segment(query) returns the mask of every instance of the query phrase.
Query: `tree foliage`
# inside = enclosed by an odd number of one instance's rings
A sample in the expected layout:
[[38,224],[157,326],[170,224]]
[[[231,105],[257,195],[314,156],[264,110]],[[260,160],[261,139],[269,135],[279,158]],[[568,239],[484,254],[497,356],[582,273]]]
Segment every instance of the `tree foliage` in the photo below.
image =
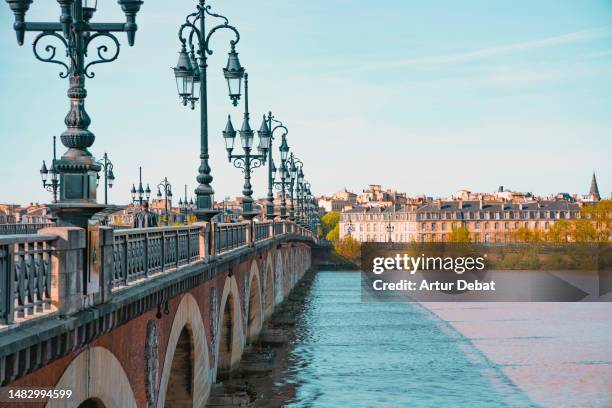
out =
[[335,242],[339,240],[339,224],[336,224],[335,227],[326,234],[326,239],[330,241]]
[[352,262],[357,263],[361,255],[361,243],[357,240],[349,236],[342,240],[338,240],[334,242],[334,248],[337,254],[347,259]]
[[461,227],[457,228],[453,228],[449,234],[447,234],[447,241],[450,242],[470,242],[470,238],[469,231],[466,227]]
[[561,219],[555,222],[550,228],[545,231],[524,228],[520,228],[513,232],[513,236],[516,241],[525,242],[537,242],[542,241],[555,243],[572,242],[584,243],[595,242],[608,242],[612,241],[612,200],[603,200],[593,205],[586,205],[581,209],[579,217],[571,220]]
[[340,212],[327,212],[321,219],[321,227],[323,236],[327,236],[339,223],[340,216]]

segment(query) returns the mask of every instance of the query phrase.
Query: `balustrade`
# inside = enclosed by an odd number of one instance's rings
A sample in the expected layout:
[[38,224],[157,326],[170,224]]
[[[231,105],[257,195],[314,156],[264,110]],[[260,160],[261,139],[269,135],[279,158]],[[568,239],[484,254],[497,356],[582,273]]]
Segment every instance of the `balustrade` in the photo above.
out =
[[51,309],[51,269],[52,241],[57,237],[50,235],[18,235],[0,238],[0,324],[9,324],[14,322],[16,318],[20,320]]

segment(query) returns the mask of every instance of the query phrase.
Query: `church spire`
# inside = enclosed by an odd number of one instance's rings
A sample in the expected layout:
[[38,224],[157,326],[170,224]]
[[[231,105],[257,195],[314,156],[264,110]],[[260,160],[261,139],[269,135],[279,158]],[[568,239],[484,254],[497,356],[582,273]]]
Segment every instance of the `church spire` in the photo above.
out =
[[595,173],[593,173],[590,190],[589,193],[590,198],[594,200],[595,201],[599,201],[601,198],[599,192],[596,178]]

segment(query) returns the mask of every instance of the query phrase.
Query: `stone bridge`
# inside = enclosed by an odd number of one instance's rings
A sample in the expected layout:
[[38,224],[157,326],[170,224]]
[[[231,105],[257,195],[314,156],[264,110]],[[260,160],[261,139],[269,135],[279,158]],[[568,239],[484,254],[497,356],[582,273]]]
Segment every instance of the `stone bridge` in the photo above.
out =
[[94,226],[88,231],[77,228],[47,228],[34,235],[0,237],[0,381],[4,391],[27,387],[45,387],[58,390],[72,389],[71,399],[8,406],[86,407],[201,407],[205,405],[213,384],[225,378],[239,364],[244,348],[259,336],[263,324],[311,265],[311,247],[317,242],[310,231],[296,224],[285,221],[268,221],[259,223],[206,224],[180,227],[117,230]]

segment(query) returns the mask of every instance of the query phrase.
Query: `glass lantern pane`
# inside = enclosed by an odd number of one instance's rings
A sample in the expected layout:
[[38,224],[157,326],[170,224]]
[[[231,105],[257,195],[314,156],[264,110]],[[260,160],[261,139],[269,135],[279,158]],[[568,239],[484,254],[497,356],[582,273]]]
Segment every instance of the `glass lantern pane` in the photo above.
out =
[[83,8],[87,8],[95,10],[97,7],[97,0],[83,0]]
[[227,79],[228,85],[228,89],[230,97],[231,96],[236,96],[241,94],[241,84],[242,78],[229,78]]
[[226,149],[233,149],[234,145],[235,137],[224,137]]
[[241,141],[243,148],[252,148],[253,136],[249,135],[250,134],[241,133]]

